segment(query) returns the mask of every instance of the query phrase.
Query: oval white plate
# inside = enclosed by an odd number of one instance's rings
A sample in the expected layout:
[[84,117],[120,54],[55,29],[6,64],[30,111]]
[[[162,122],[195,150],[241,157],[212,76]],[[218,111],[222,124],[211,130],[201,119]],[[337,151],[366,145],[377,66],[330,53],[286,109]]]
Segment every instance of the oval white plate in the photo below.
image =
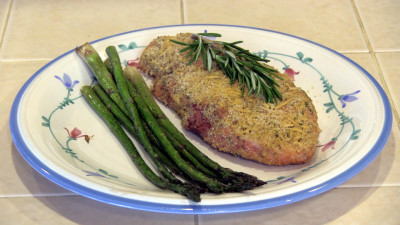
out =
[[[32,167],[49,179],[63,187],[84,196],[115,205],[137,209],[161,212],[191,214],[210,214],[246,211],[279,206],[308,198],[333,188],[347,180],[359,172],[377,156],[385,144],[390,133],[392,121],[392,114],[386,95],[374,78],[354,62],[337,52],[305,39],[273,31],[251,27],[224,25],[196,24],[159,27],[137,30],[108,37],[92,42],[103,58],[105,48],[110,45],[116,46],[124,63],[134,64],[146,45],[154,38],[161,35],[174,35],[180,32],[220,32],[224,41],[244,40],[242,46],[261,56],[271,60],[270,64],[281,71],[293,76],[296,84],[304,89],[312,99],[318,112],[320,126],[322,130],[319,141],[320,145],[314,159],[306,165],[278,167],[265,166],[218,152],[202,142],[197,136],[182,130],[192,142],[210,157],[224,166],[255,175],[270,183],[251,191],[218,195],[204,194],[200,203],[194,203],[177,194],[157,188],[146,180],[134,166],[119,143],[103,122],[82,98],[79,90],[81,86],[91,84],[93,79],[91,73],[73,50],[66,53],[53,60],[38,71],[28,80],[17,95],[11,110],[10,123],[12,137],[20,153]],[[161,106],[174,123],[181,129],[179,120],[171,110]],[[89,144],[85,140],[85,134],[91,138]]]

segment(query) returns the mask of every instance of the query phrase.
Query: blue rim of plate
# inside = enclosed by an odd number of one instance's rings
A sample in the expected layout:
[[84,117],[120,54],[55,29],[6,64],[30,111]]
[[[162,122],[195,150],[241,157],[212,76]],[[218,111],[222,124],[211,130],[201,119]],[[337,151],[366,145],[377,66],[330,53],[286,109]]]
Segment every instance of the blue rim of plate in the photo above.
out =
[[339,185],[353,177],[362,170],[377,157],[385,145],[390,135],[392,124],[392,113],[389,101],[384,91],[377,81],[364,69],[356,63],[347,57],[327,47],[309,40],[289,34],[261,28],[237,25],[211,24],[184,24],[182,25],[176,25],[160,26],[134,30],[113,35],[96,40],[90,43],[95,43],[107,39],[127,34],[141,31],[172,27],[195,26],[215,26],[241,28],[256,30],[280,34],[304,41],[327,50],[339,56],[357,68],[372,82],[379,93],[383,103],[385,112],[384,124],[380,135],[377,141],[365,156],[349,169],[337,176],[323,183],[301,191],[284,196],[247,203],[243,203],[224,205],[200,205],[196,204],[178,205],[161,204],[125,198],[100,192],[74,182],[60,175],[36,158],[24,141],[21,135],[21,131],[18,125],[17,117],[20,103],[25,92],[28,87],[36,77],[40,75],[42,71],[51,65],[74,51],[74,49],[63,54],[48,63],[31,76],[19,91],[13,103],[10,114],[10,131],[16,147],[25,160],[37,171],[45,177],[60,186],[78,194],[101,202],[122,207],[155,212],[185,214],[213,214],[242,212],[270,208],[288,204],[309,198],[327,191]]

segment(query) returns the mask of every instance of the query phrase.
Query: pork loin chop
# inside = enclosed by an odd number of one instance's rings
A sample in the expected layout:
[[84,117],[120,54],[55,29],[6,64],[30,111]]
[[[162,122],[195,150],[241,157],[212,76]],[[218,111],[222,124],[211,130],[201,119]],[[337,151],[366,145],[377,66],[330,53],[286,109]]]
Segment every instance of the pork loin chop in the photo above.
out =
[[277,104],[265,102],[262,96],[242,96],[240,85],[236,81],[232,86],[227,76],[214,64],[211,71],[204,70],[201,58],[197,63],[186,65],[189,59],[185,57],[185,53],[178,52],[183,47],[170,41],[172,39],[188,43],[192,41],[188,32],[174,36],[162,36],[155,39],[147,46],[140,58],[139,67],[143,72],[154,77],[152,92],[154,96],[177,112],[182,119],[183,126],[201,136],[205,141],[218,150],[268,165],[278,165],[301,164],[310,160],[315,152],[320,131],[317,121],[317,114],[311,100],[304,91],[294,85],[289,76],[285,74],[279,74],[283,79],[275,79],[280,86],[278,89],[282,95],[282,100]]

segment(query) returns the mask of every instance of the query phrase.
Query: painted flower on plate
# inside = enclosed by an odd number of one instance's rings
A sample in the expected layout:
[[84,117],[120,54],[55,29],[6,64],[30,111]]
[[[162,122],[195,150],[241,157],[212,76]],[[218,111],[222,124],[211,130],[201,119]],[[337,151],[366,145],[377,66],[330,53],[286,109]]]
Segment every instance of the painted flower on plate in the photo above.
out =
[[88,135],[82,135],[82,131],[80,130],[76,127],[74,129],[70,131],[66,128],[64,128],[67,132],[69,137],[73,139],[81,138],[81,137],[85,138],[85,140],[89,143],[91,137]]
[[292,178],[288,178],[278,183],[279,184],[280,184],[288,182],[297,183],[297,182],[294,177],[290,177]]
[[69,75],[65,73],[63,74],[63,78],[59,77],[60,76],[55,75],[55,78],[61,81],[65,87],[69,89],[73,89],[75,85],[79,83],[79,82],[80,81],[76,80],[72,82],[72,81]]
[[294,78],[294,76],[299,74],[299,72],[294,71],[292,68],[288,67],[286,68],[284,68],[284,73],[288,75],[291,79],[292,81],[296,80]]
[[335,148],[335,145],[337,140],[334,138],[332,140],[322,145],[318,145],[317,147],[322,147],[321,151],[323,151],[323,152],[330,148],[333,149]]
[[131,60],[127,60],[126,64],[127,66],[131,66],[138,67],[139,58],[138,58]]
[[354,96],[360,92],[360,90],[358,90],[352,93],[343,95],[339,97],[339,99],[342,105],[342,108],[344,108],[348,102],[352,102],[358,99],[358,97]]
[[102,177],[106,177],[97,172],[87,171],[89,170],[82,170],[87,173],[86,176],[93,176]]

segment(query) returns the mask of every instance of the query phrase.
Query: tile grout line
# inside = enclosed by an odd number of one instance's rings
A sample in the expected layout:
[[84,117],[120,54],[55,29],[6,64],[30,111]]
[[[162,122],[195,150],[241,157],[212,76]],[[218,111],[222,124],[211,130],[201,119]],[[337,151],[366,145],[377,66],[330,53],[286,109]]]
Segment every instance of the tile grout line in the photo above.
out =
[[[342,54],[363,54],[367,53],[370,54],[370,51],[368,50],[339,50],[338,52]],[[373,52],[378,53],[400,53],[400,50],[376,50]]]
[[43,193],[41,194],[31,194],[33,195],[27,194],[22,194],[6,195],[2,195],[0,196],[0,200],[6,198],[30,198],[47,197],[62,197],[77,196],[84,197],[84,196],[73,193],[57,193],[47,194]]
[[1,33],[0,44],[0,53],[3,48],[3,46],[6,30],[7,30],[10,16],[12,10],[13,0],[10,0],[10,3],[8,9],[6,18],[2,34]]
[[393,49],[389,50],[375,50],[375,53],[396,53],[400,52],[400,49]]
[[383,188],[388,187],[386,188],[396,187],[400,187],[400,185],[398,184],[385,184],[381,183],[383,184],[375,184],[367,185],[369,184],[359,185],[342,185],[335,187],[336,189],[353,188]]
[[184,7],[185,9],[184,4],[184,0],[180,0],[180,8],[181,20],[181,24],[185,24],[185,12]]
[[47,61],[51,61],[54,59],[40,58],[34,58],[30,59],[29,58],[25,59],[0,59],[0,62],[36,62]]
[[395,109],[394,103],[389,90],[385,79],[384,78],[382,70],[378,61],[375,53],[372,47],[371,43],[369,39],[363,23],[358,9],[356,5],[355,0],[350,0],[351,3],[355,14],[357,19],[365,41],[367,45],[367,47],[371,55],[375,65],[377,66],[378,70],[378,74],[380,79],[382,83],[383,88],[388,96],[389,101],[392,109],[393,115],[396,121],[396,123],[400,128],[400,120],[399,115],[396,108]]

